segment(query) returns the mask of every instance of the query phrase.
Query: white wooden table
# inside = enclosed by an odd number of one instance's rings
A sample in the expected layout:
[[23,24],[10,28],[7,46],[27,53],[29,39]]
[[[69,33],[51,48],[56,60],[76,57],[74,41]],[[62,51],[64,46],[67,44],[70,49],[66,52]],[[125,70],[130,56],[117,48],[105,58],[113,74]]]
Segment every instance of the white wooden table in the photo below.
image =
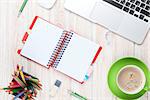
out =
[[[18,12],[23,0],[0,0],[0,86],[3,87],[8,86],[8,85],[12,78],[11,74],[12,74],[15,69],[17,64],[23,65],[26,72],[30,73],[39,78],[43,86],[43,90],[38,93],[36,100],[77,100],[72,97],[67,93],[67,89],[71,89],[82,95],[87,97],[92,100],[115,100],[116,98],[110,91],[107,85],[107,74],[111,64],[116,60],[122,57],[129,56],[134,56],[139,58],[145,62],[150,68],[150,35],[149,33],[143,45],[137,45],[113,33],[106,31],[108,30],[99,25],[97,25],[83,18],[64,9],[64,4],[65,0],[57,0],[55,6],[50,10],[46,10],[42,8],[37,4],[36,0],[29,0],[23,12],[19,18],[17,18]],[[27,30],[33,19],[37,15],[47,20],[52,22],[63,26],[67,29],[72,29],[79,33],[82,36],[88,39],[97,43],[103,47],[102,51],[96,62],[96,66],[94,72],[92,76],[86,83],[82,85],[61,74],[61,73],[56,72],[52,69],[47,69],[18,55],[17,53],[17,49],[22,48],[23,44],[21,43],[21,39],[26,30]],[[62,80],[62,85],[56,96],[52,98],[49,93],[56,79]],[[1,90],[0,95],[0,100],[11,100],[12,96]],[[142,98],[142,100],[150,100],[150,96],[147,92]]]

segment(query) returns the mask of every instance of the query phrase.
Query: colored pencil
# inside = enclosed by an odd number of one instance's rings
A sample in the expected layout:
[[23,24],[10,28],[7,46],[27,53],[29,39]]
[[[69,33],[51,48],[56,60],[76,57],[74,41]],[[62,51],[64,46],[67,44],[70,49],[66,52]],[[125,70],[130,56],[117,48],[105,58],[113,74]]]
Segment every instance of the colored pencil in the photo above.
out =
[[22,90],[24,89],[22,88],[15,88],[17,89],[12,89],[11,92],[13,93],[17,93]]
[[19,65],[17,65],[16,76],[19,76]]
[[40,89],[42,88],[37,85],[31,82],[30,82],[33,86],[34,87],[38,89],[38,90],[42,90]]
[[71,93],[69,94],[79,99],[80,100],[89,100],[87,98],[82,96],[77,93],[70,90],[68,90],[68,93]]
[[23,73],[21,69],[19,72],[20,72],[21,77],[25,84],[26,84],[25,78]]
[[25,95],[23,100],[26,100],[27,99],[29,94],[31,93],[29,92],[28,91]]
[[28,1],[29,0],[24,0],[23,4],[22,4],[18,14],[18,18],[20,16],[24,9]]
[[25,86],[25,84],[16,76],[12,75],[14,79],[20,86],[24,88]]
[[22,99],[23,100],[34,100],[33,96],[34,97],[36,97],[37,94],[37,90],[41,90],[42,84],[41,85],[39,79],[28,74],[23,71],[23,67],[21,67],[18,65],[17,64],[17,69],[14,73],[14,75],[12,75],[13,79],[12,82],[10,82],[8,87],[4,88],[0,88],[0,90],[4,90],[10,94],[14,95],[15,97],[12,99],[15,100],[18,98]]
[[21,86],[18,84],[16,85],[10,85],[9,88],[17,88]]
[[8,92],[12,91],[12,89],[10,88],[7,90],[5,91]]
[[24,91],[23,91],[17,95],[12,99],[15,100],[24,94]]
[[28,76],[29,78],[29,76],[35,79],[39,79],[35,77],[28,74],[24,72],[23,72],[25,76]]
[[39,83],[39,80],[31,78],[29,78],[29,80],[37,84]]
[[9,84],[12,85],[20,85],[15,81],[14,80]]
[[0,90],[9,90],[11,88],[0,88]]

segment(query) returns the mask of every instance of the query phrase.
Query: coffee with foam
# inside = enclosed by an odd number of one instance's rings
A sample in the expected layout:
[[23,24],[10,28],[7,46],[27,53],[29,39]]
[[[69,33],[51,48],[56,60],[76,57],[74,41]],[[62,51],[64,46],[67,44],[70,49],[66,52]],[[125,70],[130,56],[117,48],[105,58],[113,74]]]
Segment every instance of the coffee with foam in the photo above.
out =
[[119,71],[117,78],[117,83],[119,88],[124,92],[128,94],[135,94],[141,91],[144,87],[146,80],[144,73],[145,72],[141,71],[143,70],[134,65],[128,65],[124,67]]

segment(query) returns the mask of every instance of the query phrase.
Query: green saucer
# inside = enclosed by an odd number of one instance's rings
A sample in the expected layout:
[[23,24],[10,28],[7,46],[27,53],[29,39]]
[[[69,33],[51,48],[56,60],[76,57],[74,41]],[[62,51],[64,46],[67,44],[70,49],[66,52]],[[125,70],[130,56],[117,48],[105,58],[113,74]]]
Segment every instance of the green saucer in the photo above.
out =
[[[108,85],[112,93],[116,96],[121,99],[132,100],[140,98],[141,96],[145,94],[145,92],[146,92],[149,90],[150,86],[150,74],[149,70],[145,64],[140,60],[136,58],[132,57],[126,57],[124,58],[123,58],[115,62],[111,67],[108,73]],[[127,94],[123,92],[118,88],[116,80],[117,75],[121,68],[122,68],[127,65],[135,65],[142,69],[146,77],[146,83],[143,89],[143,91],[142,89],[139,93],[135,94]]]

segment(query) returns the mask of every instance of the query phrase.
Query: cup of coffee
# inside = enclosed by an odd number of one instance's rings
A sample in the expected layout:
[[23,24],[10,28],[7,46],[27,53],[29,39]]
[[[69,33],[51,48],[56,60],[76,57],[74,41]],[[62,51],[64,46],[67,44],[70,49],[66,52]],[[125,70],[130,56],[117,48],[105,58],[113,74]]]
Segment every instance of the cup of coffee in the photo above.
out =
[[126,65],[128,66],[124,66],[118,73],[116,80],[117,84],[121,91],[122,91],[127,94],[135,94],[139,92],[144,88],[146,81],[145,75],[143,71],[138,67],[134,65]]
[[111,67],[108,74],[108,85],[112,93],[118,97],[118,98],[123,99],[127,99],[131,100],[134,99],[134,100],[139,98],[143,95],[149,90],[150,90],[150,72],[147,66],[140,60],[136,58],[130,57],[125,57],[115,62]]

